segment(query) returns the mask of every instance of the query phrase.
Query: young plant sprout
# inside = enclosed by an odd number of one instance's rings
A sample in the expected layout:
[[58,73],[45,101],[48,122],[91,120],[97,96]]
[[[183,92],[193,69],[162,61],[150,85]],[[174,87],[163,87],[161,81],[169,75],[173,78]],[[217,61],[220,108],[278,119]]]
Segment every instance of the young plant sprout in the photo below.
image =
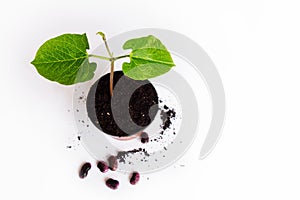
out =
[[[108,53],[110,57],[109,56],[109,61],[111,62],[110,79],[110,94],[112,97],[113,93],[113,84],[114,68],[114,64],[115,60],[117,60],[121,58],[129,57],[131,55],[126,55],[115,57],[113,57],[113,55],[109,48],[109,46],[108,46],[105,34],[102,32],[98,32],[97,34],[101,35],[103,40],[104,41],[107,52]],[[101,56],[93,55],[89,55],[92,57],[100,58],[101,60]]]
[[111,66],[110,75],[110,95],[113,95],[113,87],[114,65],[116,60],[128,57],[130,58],[130,63],[124,62],[122,65],[122,70],[125,75],[134,80],[146,80],[163,74],[169,71],[175,65],[169,52],[159,39],[152,35],[128,40],[123,45],[123,50],[131,49],[130,54],[122,55],[115,57],[110,50],[104,32],[98,32],[97,34],[101,36],[104,42],[109,57],[100,55],[88,54],[89,44],[86,34],[64,34],[51,39],[45,42],[38,50],[34,59],[31,63],[35,66],[39,74],[49,80],[57,82],[64,85],[70,85],[91,80],[94,76],[94,73],[96,69],[96,63],[89,61],[89,57],[92,57],[109,61]]

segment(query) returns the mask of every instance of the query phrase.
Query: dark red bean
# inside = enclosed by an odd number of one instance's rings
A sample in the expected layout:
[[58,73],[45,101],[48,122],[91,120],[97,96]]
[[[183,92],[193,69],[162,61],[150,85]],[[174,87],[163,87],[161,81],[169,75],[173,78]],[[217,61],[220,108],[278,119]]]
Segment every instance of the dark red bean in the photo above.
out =
[[140,178],[140,174],[137,172],[133,172],[131,178],[130,177],[130,182],[133,186],[134,185],[138,182]]
[[107,163],[103,161],[99,161],[97,164],[97,166],[102,173],[104,173],[108,171],[108,167]]
[[108,162],[109,168],[110,170],[114,171],[118,168],[118,164],[117,157],[115,156],[111,156],[108,158]]
[[146,132],[142,132],[141,137],[141,142],[144,143],[148,143],[149,141],[149,137],[147,133]]
[[119,184],[119,181],[115,180],[111,178],[110,178],[106,180],[106,183],[107,187],[108,187],[114,190],[118,188]]
[[83,179],[84,178],[88,175],[88,172],[91,168],[91,164],[87,162],[88,163],[84,163],[81,168],[79,172],[79,177]]

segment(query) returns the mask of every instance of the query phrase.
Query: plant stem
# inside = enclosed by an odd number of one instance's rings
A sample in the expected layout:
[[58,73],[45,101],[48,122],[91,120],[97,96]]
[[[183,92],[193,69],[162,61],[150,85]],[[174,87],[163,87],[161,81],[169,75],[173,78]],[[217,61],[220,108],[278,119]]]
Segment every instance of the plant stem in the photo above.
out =
[[102,38],[105,44],[106,49],[110,57],[112,58],[113,56],[111,52],[107,43],[106,37],[104,33],[102,32],[98,32],[97,34],[101,35]]
[[111,65],[110,80],[110,95],[112,98],[113,92],[113,85],[114,71],[114,60],[111,61]]
[[90,54],[87,56],[92,57],[99,58],[100,59],[110,61],[114,60],[115,61],[122,58],[130,57],[130,55],[125,55],[109,58],[111,57],[107,57],[93,54]]
[[[110,78],[110,94],[112,98],[113,92],[113,85],[114,69],[114,62],[119,59],[123,58],[130,57],[130,55],[125,55],[114,57],[109,58],[109,57],[102,56],[98,55],[91,54],[87,56],[92,57],[98,58],[103,60],[107,60],[111,62]],[[108,48],[107,50],[109,51]]]
[[117,60],[123,58],[130,57],[130,55],[121,55],[123,56],[113,57],[114,60]]
[[112,98],[113,92],[113,84],[114,68],[114,61],[113,54],[111,52],[107,43],[106,37],[104,33],[102,32],[98,32],[97,34],[101,35],[103,40],[105,44],[106,49],[110,57],[110,59],[109,59],[111,63],[110,79],[110,95]]
[[89,57],[93,57],[98,58],[103,60],[107,60],[110,61],[111,59],[111,58],[103,56],[91,54],[90,53]]
[[112,58],[113,56],[111,52],[107,43],[106,39],[104,37],[104,41],[106,49],[110,57]]
[[98,32],[97,34],[101,35],[102,38],[105,44],[106,49],[110,57],[110,58],[102,56],[94,55],[90,55],[88,56],[96,57],[101,59],[108,60],[111,62],[110,81],[110,95],[112,98],[113,92],[113,86],[114,70],[114,64],[115,60],[121,59],[122,58],[129,57],[129,55],[124,55],[116,57],[113,57],[113,55],[109,48],[109,46],[108,46],[105,34],[102,32]]

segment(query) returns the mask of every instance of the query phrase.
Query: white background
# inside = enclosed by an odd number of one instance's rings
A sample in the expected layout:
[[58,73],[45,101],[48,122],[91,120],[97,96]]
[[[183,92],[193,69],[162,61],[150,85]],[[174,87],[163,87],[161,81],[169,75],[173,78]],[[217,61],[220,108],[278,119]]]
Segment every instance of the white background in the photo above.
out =
[[[42,199],[46,200],[61,199],[157,199],[252,199],[300,199],[300,130],[299,126],[300,112],[299,78],[300,28],[300,7],[298,1],[282,0],[255,0],[167,1],[159,0],[145,1],[117,0],[105,1],[97,0],[71,1],[54,0],[48,1],[1,1],[0,12],[0,36],[1,64],[0,79],[1,87],[0,110],[1,114],[0,167],[0,199]],[[183,33],[201,45],[215,62],[223,81],[227,99],[227,109],[226,122],[222,137],[213,152],[204,160],[197,160],[200,148],[193,146],[183,160],[171,167],[155,174],[143,176],[140,184],[134,187],[123,181],[120,190],[112,191],[104,186],[104,177],[94,168],[86,180],[80,180],[77,175],[78,168],[82,161],[96,162],[79,146],[70,150],[65,149],[68,144],[76,144],[73,140],[76,134],[72,113],[67,111],[71,106],[73,88],[52,83],[39,76],[30,62],[33,58],[38,47],[47,39],[66,32],[77,33],[87,32],[93,50],[98,44],[99,38],[94,34],[100,30],[105,31],[108,37],[125,31],[146,27],[166,28]],[[126,176],[119,175],[126,181]]]

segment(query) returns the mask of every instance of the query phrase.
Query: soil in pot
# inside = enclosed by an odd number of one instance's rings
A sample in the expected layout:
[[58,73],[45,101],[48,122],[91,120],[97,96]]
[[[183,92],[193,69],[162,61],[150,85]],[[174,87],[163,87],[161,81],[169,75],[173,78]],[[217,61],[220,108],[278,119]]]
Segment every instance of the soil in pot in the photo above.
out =
[[[114,90],[113,98],[118,91],[118,97],[131,93],[132,88],[137,88],[130,97],[129,106],[127,101],[123,101],[122,98],[118,99],[117,98],[118,106],[128,109],[131,120],[125,115],[123,120],[118,117],[118,124],[122,123],[126,125],[126,132],[121,129],[116,123],[112,112],[111,103],[111,98],[109,89],[110,79],[110,73],[106,74],[93,84],[89,92],[86,103],[88,115],[94,125],[105,133],[114,136],[121,137],[125,137],[133,135],[141,131],[151,123],[158,111],[158,96],[156,91],[152,84],[148,80],[140,81],[134,80],[124,76],[123,71],[114,71],[114,80],[113,84],[114,88],[121,77],[123,83],[118,85],[118,90]],[[118,109],[113,112],[120,117],[124,113],[118,113]],[[131,123],[128,123],[129,119]]]

